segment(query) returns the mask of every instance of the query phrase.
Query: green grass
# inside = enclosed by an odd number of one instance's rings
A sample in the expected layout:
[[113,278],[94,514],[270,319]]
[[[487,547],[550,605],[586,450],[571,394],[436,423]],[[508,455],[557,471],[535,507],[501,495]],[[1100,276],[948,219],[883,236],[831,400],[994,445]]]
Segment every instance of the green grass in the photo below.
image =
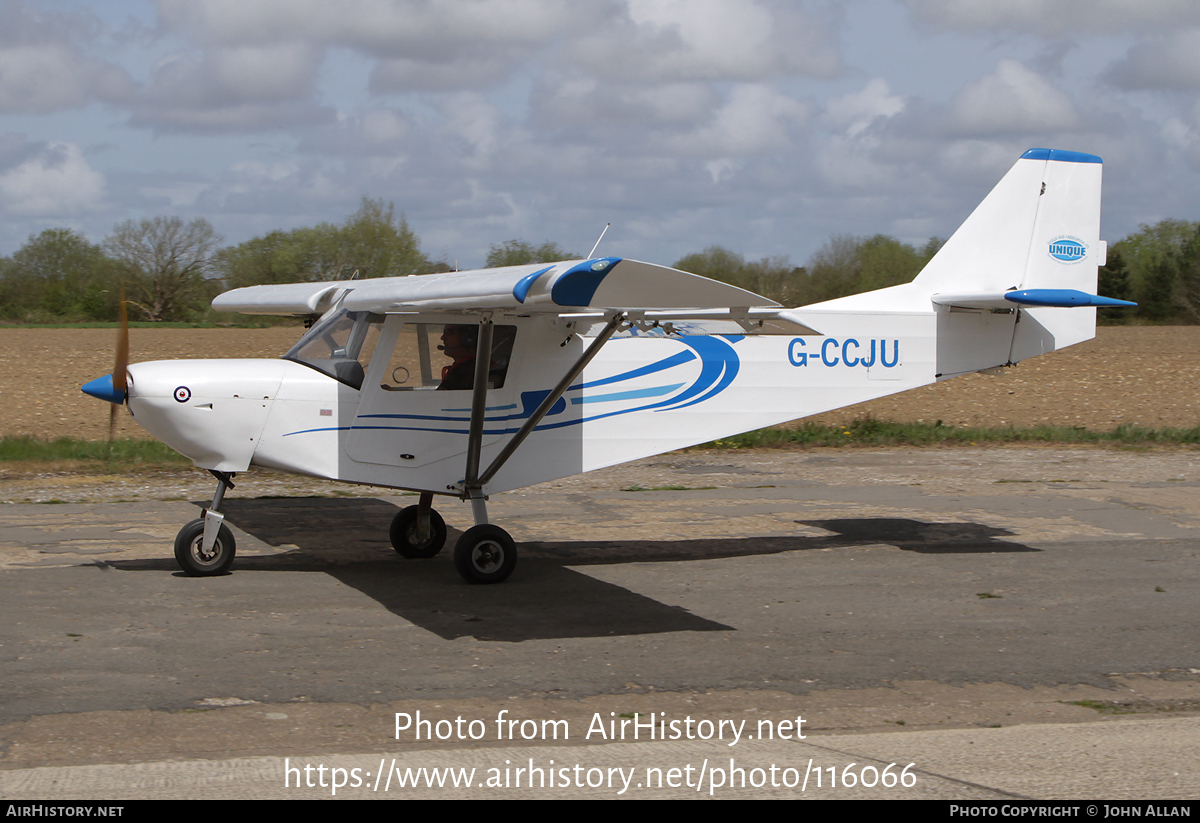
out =
[[151,440],[118,439],[110,444],[105,441],[87,441],[70,438],[60,438],[50,441],[29,437],[0,437],[0,463],[23,462],[49,463],[56,462],[77,462],[124,468],[146,466],[180,467],[190,465],[189,460],[161,443]]
[[1159,700],[1136,699],[1117,701],[1080,700],[1076,701],[1066,701],[1065,704],[1088,708],[1103,714],[1173,713],[1194,712],[1200,709],[1200,700],[1184,698]]
[[1054,426],[981,428],[948,426],[941,423],[901,423],[865,418],[843,425],[821,425],[808,422],[791,429],[780,428],[764,429],[713,441],[698,447],[726,449],[760,448],[920,445],[970,445],[1008,443],[1101,444],[1136,446],[1200,444],[1200,426],[1188,429],[1172,428],[1154,429],[1124,424],[1109,431],[1094,431],[1079,427]]

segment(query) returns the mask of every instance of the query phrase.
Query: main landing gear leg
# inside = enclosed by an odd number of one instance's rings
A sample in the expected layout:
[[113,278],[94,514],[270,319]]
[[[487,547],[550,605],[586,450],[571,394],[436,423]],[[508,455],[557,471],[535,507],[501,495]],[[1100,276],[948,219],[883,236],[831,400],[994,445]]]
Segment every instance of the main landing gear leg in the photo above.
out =
[[456,570],[469,583],[500,583],[509,577],[516,565],[517,553],[514,541],[503,529],[488,523],[486,500],[480,480],[480,457],[485,416],[493,326],[489,317],[482,317],[480,323],[476,355],[465,473],[461,486],[464,499],[470,499],[475,525],[460,537],[455,546],[454,559]]
[[189,576],[211,576],[225,574],[234,560],[236,546],[232,533],[224,523],[224,515],[219,512],[226,489],[233,489],[233,473],[210,471],[218,481],[211,504],[204,512],[204,516],[185,525],[177,535],[174,547],[175,557],[182,570]]
[[465,477],[460,486],[464,499],[470,499],[476,525],[464,533],[456,544],[454,558],[456,569],[465,580],[472,583],[499,583],[508,578],[517,563],[515,542],[504,530],[488,523],[483,489],[554,406],[604,345],[625,321],[624,313],[616,313],[610,318],[601,332],[512,437],[487,468],[480,472],[480,456],[486,407],[487,371],[491,348],[491,321],[487,318],[481,319],[468,441]]

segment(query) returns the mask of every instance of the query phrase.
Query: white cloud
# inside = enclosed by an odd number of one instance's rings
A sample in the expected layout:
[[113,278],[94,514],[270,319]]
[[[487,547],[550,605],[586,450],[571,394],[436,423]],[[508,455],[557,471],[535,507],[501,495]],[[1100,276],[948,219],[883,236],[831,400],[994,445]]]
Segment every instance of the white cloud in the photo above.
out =
[[561,53],[599,76],[638,80],[644,83],[700,80],[748,82],[791,76],[829,77],[841,70],[840,57],[834,43],[831,21],[791,4],[771,4],[738,0],[628,0],[626,18],[582,36]]
[[741,84],[732,88],[723,106],[715,111],[711,121],[688,133],[674,135],[667,143],[668,152],[716,159],[747,157],[785,149],[792,143],[794,129],[806,123],[810,114],[809,106],[768,86],[759,84]]
[[949,102],[947,124],[952,132],[961,135],[992,136],[1033,133],[1044,134],[1072,130],[1080,127],[1081,119],[1070,97],[1056,88],[1043,77],[1014,59],[1004,59],[999,62],[996,71],[964,86]]
[[364,140],[370,145],[395,147],[411,133],[412,127],[411,121],[400,112],[390,109],[373,109],[363,114],[361,121],[361,129]]
[[508,132],[502,114],[498,108],[477,94],[464,92],[445,99],[441,107],[442,113],[446,119],[442,130],[448,140],[453,141],[466,148],[466,153],[457,154],[460,161],[477,168],[486,168],[505,140]]
[[1011,30],[1046,37],[1079,36],[1083,34],[1121,34],[1130,32],[1168,30],[1181,25],[1200,23],[1200,6],[1191,0],[1040,0],[903,0],[916,19],[933,28],[950,30],[996,32],[1002,30]]
[[508,50],[497,53],[482,52],[474,55],[446,53],[434,58],[385,58],[378,61],[371,75],[369,87],[375,94],[404,93],[418,91],[455,91],[499,85],[507,81],[517,61]]
[[28,9],[20,2],[8,0],[0,4],[0,113],[23,113],[42,114],[83,105],[94,95],[104,98],[120,95],[130,82],[126,73],[114,64],[88,56],[87,51],[96,39],[96,22],[87,14],[58,14]]
[[322,57],[320,50],[298,43],[278,43],[267,45],[212,48],[202,53],[179,51],[164,56],[153,67],[149,84],[130,96],[134,124],[163,130],[250,131],[327,121],[333,118],[332,110],[315,103],[315,81]]
[[380,93],[489,87],[503,82],[523,60],[572,29],[591,28],[608,4],[602,0],[508,0],[502,4],[472,0],[441,0],[435,3],[418,0],[344,0],[335,4],[320,0],[266,0],[254,3],[226,0],[159,0],[158,6],[164,29],[191,33],[204,47],[269,44],[302,41],[320,50],[335,46],[349,48],[378,60],[371,79],[371,90]]
[[1119,87],[1132,90],[1181,90],[1192,91],[1200,89],[1200,29],[1189,29],[1146,40],[1134,46],[1123,59],[1114,64],[1106,74],[1107,79]]
[[884,78],[873,78],[861,91],[830,99],[826,102],[822,120],[828,125],[852,138],[858,136],[879,119],[890,118],[904,111],[905,103],[902,97],[890,94],[890,86]]
[[609,4],[592,0],[509,0],[499,3],[471,0],[342,0],[333,4],[324,0],[260,0],[251,4],[240,0],[158,0],[157,5],[163,24],[170,29],[183,28],[193,30],[202,41],[225,44],[249,44],[301,38],[362,49],[380,57],[413,53],[414,48],[432,57],[453,44],[503,42],[537,44],[595,16]]
[[70,143],[55,142],[26,147],[24,159],[0,173],[0,209],[7,215],[18,218],[75,216],[89,212],[100,206],[104,197],[105,176],[90,167],[79,146]]
[[551,128],[576,125],[603,128],[618,125],[625,128],[674,124],[691,126],[710,118],[722,102],[722,97],[711,83],[698,82],[657,84],[644,86],[633,83],[603,82],[593,76],[575,74],[565,77],[547,77],[535,93],[533,104],[536,122]]
[[94,86],[94,74],[98,66],[67,46],[59,45],[21,45],[0,49],[0,113],[44,113],[80,105],[86,102]]

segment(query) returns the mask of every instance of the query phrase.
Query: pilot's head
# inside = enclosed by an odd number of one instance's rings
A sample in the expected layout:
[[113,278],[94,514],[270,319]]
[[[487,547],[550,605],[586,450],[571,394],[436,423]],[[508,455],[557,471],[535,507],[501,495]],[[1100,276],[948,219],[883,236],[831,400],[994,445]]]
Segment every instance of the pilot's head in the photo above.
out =
[[446,355],[455,360],[476,352],[478,338],[478,326],[466,324],[447,324],[444,328],[441,338],[442,342],[442,349]]

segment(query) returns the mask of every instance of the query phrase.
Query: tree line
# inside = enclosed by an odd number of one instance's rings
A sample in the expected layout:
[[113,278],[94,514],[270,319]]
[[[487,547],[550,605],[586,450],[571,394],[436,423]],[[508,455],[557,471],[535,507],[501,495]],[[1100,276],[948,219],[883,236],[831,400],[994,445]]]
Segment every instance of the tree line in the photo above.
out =
[[[343,221],[270,233],[227,248],[207,220],[160,217],[123,221],[98,245],[71,229],[49,229],[33,236],[12,256],[0,258],[0,321],[23,323],[112,321],[123,288],[132,319],[196,321],[206,316],[213,296],[226,289],[251,285],[407,275],[452,270],[446,262],[429,258],[420,248],[419,238],[390,202],[363,198],[360,208]],[[674,261],[677,268],[736,285],[788,306],[799,306],[911,281],[945,242],[935,237],[918,247],[884,235],[865,237],[834,235],[802,266],[794,266],[785,255],[752,260],[721,246],[712,246]],[[1139,302],[1137,310],[1100,310],[1107,322],[1200,323],[1200,222],[1166,220],[1144,227],[1109,248],[1108,264],[1099,271],[1099,294]],[[492,267],[577,259],[582,256],[548,241],[538,244],[516,239],[492,245],[484,265]]]

